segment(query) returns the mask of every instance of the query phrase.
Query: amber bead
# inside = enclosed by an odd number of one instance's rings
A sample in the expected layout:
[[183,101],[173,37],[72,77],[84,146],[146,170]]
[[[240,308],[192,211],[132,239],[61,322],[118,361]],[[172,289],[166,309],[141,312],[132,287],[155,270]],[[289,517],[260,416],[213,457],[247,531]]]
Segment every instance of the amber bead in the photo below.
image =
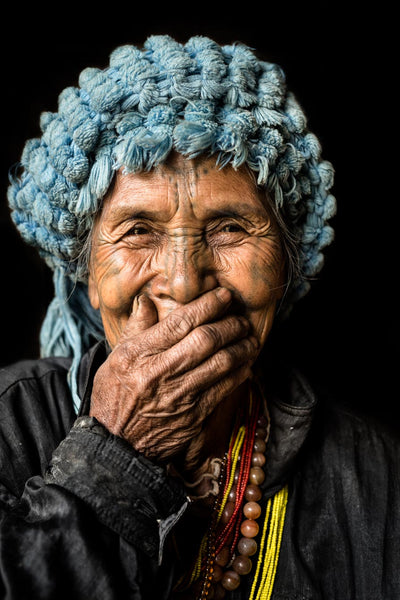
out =
[[263,453],[259,452],[254,452],[252,456],[251,462],[252,466],[256,466],[260,467],[264,466],[264,465],[266,461],[265,456]]
[[267,418],[263,415],[262,415],[258,417],[257,422],[258,427],[266,428],[268,424],[268,422]]
[[259,427],[258,426],[255,432],[255,438],[265,440],[267,435],[265,428]]
[[232,486],[232,487],[228,495],[228,500],[232,502],[235,502],[236,498],[236,486]]
[[249,478],[250,483],[257,485],[258,485],[262,484],[265,478],[265,476],[264,472],[261,467],[253,467],[250,469]]
[[260,505],[256,502],[250,502],[246,503],[243,508],[243,512],[246,518],[249,519],[258,519],[261,514],[261,509]]
[[254,501],[256,502],[261,499],[262,495],[261,489],[257,485],[253,484],[248,484],[245,490],[245,499],[248,501]]
[[231,570],[227,570],[229,571],[226,571],[221,582],[222,585],[226,590],[231,591],[235,590],[240,584],[240,578],[239,574],[235,571]]
[[252,568],[252,561],[247,557],[249,556],[239,555],[234,560],[232,564],[232,568],[241,576],[249,574]]
[[216,556],[215,559],[215,563],[221,567],[222,567],[226,566],[230,558],[230,552],[228,547],[224,546],[221,550]]
[[223,571],[220,565],[215,564],[214,567],[213,573],[212,574],[212,578],[213,582],[217,583],[218,582],[222,579],[223,575]]
[[266,444],[264,440],[260,438],[256,438],[254,442],[253,448],[254,452],[257,452],[264,453],[266,449]]
[[237,549],[238,551],[241,555],[250,556],[254,555],[257,551],[258,546],[257,543],[254,538],[241,537],[238,543]]
[[250,538],[256,537],[259,531],[259,527],[256,521],[249,519],[247,519],[243,521],[241,525],[240,530],[243,536]]
[[228,523],[232,516],[235,506],[234,502],[228,501],[225,506],[222,513],[221,518],[221,522],[224,524]]

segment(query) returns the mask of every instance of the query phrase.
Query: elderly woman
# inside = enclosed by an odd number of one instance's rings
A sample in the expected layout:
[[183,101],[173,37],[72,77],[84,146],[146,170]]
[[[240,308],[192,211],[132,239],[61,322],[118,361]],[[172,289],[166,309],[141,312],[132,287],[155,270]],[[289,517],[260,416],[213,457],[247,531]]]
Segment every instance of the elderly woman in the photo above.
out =
[[1,373],[1,485],[0,574],[3,598],[183,599],[216,598],[296,600],[399,597],[400,532],[396,512],[399,497],[398,448],[387,434],[351,415],[318,401],[302,374],[283,366],[269,335],[275,321],[287,318],[294,302],[304,295],[324,262],[321,251],[334,237],[327,221],[334,213],[332,165],[322,160],[318,140],[307,128],[305,116],[287,87],[280,67],[260,60],[244,45],[221,46],[209,39],[196,36],[183,45],[166,36],[153,36],[139,49],[130,45],[115,49],[105,70],[89,68],[81,74],[78,88],[70,87],[60,95],[58,112],[41,115],[42,138],[26,142],[20,169],[10,184],[9,198],[13,219],[24,239],[36,247],[53,270],[55,295],[41,329],[42,359],[13,365]]

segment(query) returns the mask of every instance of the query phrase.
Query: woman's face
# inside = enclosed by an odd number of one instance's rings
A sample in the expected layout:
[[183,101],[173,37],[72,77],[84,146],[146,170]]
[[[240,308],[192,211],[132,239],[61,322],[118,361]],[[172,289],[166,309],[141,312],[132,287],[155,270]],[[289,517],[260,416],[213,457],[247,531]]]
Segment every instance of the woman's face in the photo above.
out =
[[112,349],[116,344],[130,316],[135,295],[146,294],[154,303],[161,321],[171,310],[187,303],[205,292],[218,286],[229,288],[235,297],[230,312],[244,314],[251,323],[253,333],[263,345],[271,327],[278,299],[283,295],[285,268],[279,233],[272,215],[266,208],[265,199],[246,170],[229,167],[218,169],[213,159],[189,160],[175,154],[167,163],[146,173],[134,174],[117,173],[114,186],[105,199],[102,211],[94,225],[90,265],[89,294],[93,307],[100,310],[107,339]]

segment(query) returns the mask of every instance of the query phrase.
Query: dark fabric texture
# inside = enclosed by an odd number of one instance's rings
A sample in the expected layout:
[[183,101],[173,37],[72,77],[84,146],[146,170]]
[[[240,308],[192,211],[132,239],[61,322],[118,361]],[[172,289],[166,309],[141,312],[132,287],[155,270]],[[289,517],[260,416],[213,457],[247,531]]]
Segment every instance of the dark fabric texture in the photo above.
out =
[[[123,440],[112,435],[92,418],[87,416],[94,373],[106,355],[106,348],[100,342],[82,360],[80,376],[81,411],[78,417],[74,414],[67,379],[69,361],[65,359],[45,359],[20,363],[0,371],[0,597],[9,600],[41,599],[150,600],[169,598],[177,561],[171,546],[171,532],[184,514],[187,502],[183,486],[162,468],[142,456]],[[285,484],[289,485],[289,498],[273,600],[398,600],[400,596],[400,479],[399,475],[400,455],[398,441],[377,425],[335,405],[317,400],[309,385],[301,375],[294,371],[286,376],[284,389],[267,398],[272,430],[267,448],[263,502]],[[234,600],[247,599],[252,580],[250,574],[236,591],[226,597]]]

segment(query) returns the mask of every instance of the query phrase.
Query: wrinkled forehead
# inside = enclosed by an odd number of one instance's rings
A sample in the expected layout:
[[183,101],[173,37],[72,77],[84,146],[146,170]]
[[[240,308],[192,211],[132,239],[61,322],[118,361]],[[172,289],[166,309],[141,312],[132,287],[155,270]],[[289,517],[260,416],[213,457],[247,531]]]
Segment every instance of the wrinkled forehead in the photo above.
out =
[[266,200],[266,193],[258,188],[250,171],[245,166],[235,170],[231,165],[220,168],[213,157],[204,157],[188,159],[176,153],[170,156],[169,160],[147,172],[127,173],[122,170],[117,172],[112,188],[104,201],[103,213],[108,217],[131,212],[149,213],[153,215],[158,212],[160,216],[170,217],[179,209],[183,211],[191,211],[193,216],[201,220],[217,214],[247,214],[265,218],[269,216]]

